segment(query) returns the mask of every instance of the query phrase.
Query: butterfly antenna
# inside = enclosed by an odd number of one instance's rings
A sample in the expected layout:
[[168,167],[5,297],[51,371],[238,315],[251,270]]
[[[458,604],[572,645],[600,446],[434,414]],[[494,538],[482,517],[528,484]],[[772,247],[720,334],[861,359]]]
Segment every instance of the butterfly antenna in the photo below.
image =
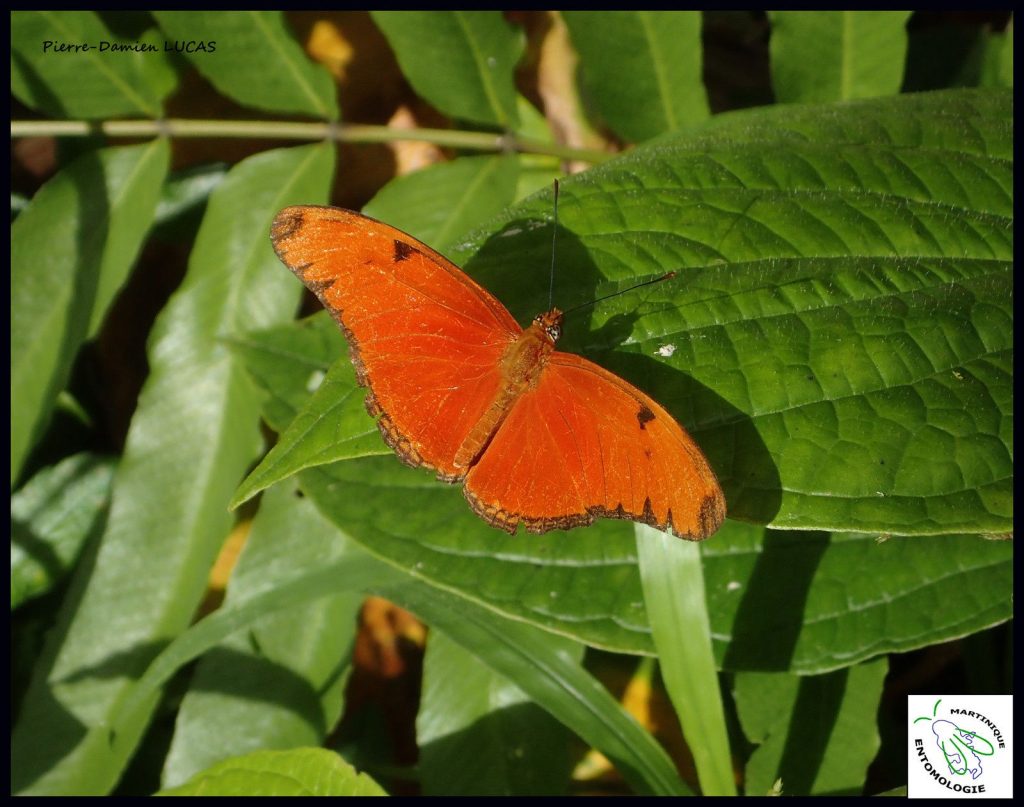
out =
[[581,304],[565,311],[563,314],[566,315],[587,307],[642,287],[669,280],[675,277],[677,273],[673,270],[666,273],[658,277],[644,281],[624,289]]
[[552,238],[552,251],[551,266],[549,286],[549,300],[548,309],[550,310],[553,306],[553,289],[555,270],[555,251],[558,227],[558,211],[559,183],[557,179],[554,180],[554,222]]

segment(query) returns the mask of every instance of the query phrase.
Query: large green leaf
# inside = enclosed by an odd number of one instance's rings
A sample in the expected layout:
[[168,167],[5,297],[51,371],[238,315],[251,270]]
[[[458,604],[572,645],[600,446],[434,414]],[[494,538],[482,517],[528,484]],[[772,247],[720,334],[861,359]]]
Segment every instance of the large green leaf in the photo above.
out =
[[[280,438],[242,483],[232,499],[231,507],[235,508],[269,486],[302,469],[324,462],[385,453],[375,426],[366,413],[363,396],[356,387],[354,370],[347,359],[337,360],[338,355],[348,355],[347,347],[333,319],[325,312],[298,323],[251,334],[230,341],[231,348],[242,358],[250,375],[268,394],[264,407],[264,418],[280,427]],[[309,450],[315,443],[327,453],[317,455]]]
[[616,134],[630,141],[639,142],[667,132],[692,127],[706,119],[709,112],[703,77],[702,13],[695,11],[562,11],[563,16],[581,60],[582,76],[589,100]]
[[[149,36],[141,37],[138,42],[124,41],[110,31],[96,12],[72,10],[44,11],[11,11],[11,91],[21,102],[50,116],[95,119],[127,115],[156,118],[162,114],[162,100],[175,85],[162,45]],[[154,51],[114,50],[123,46],[144,48],[152,46]]]
[[328,145],[264,152],[237,165],[212,196],[191,257],[188,274],[154,325],[148,351],[150,374],[140,397],[115,480],[110,516],[97,551],[80,564],[56,627],[36,668],[12,740],[13,792],[101,794],[113,787],[146,724],[157,694],[151,694],[110,737],[109,721],[131,683],[166,642],[187,626],[203,592],[211,563],[231,524],[226,504],[237,482],[260,449],[259,396],[221,339],[262,322],[264,328],[292,316],[299,291],[279,266],[266,238],[273,215],[286,204],[326,197],[334,153]]
[[911,11],[776,11],[768,13],[772,28],[770,46],[772,82],[778,102],[819,102],[889,95],[897,93],[902,84],[908,44],[906,27]]
[[[901,652],[965,636],[1012,617],[1013,543],[960,535],[886,539],[876,535],[765,531],[742,528],[733,530],[730,542],[704,546],[713,634],[725,670],[790,670],[803,674],[832,670],[888,652]],[[947,583],[951,581],[964,596],[948,598]]]
[[161,792],[157,795],[180,796],[350,796],[359,797],[388,795],[381,787],[365,773],[360,773],[336,754],[321,748],[298,748],[287,751],[260,751],[226,760],[196,775],[187,784]]
[[[254,749],[285,748],[321,744],[340,716],[359,608],[364,596],[358,592],[341,592],[289,609],[269,614],[250,625],[247,631],[234,634],[204,656],[195,670],[175,721],[175,731],[163,772],[163,787],[177,786],[212,764]],[[335,528],[323,519],[308,500],[297,496],[293,485],[280,485],[265,496],[227,588],[225,608],[277,586],[299,567],[333,562],[352,550]]]
[[523,49],[522,32],[506,22],[498,11],[371,11],[375,22],[385,34],[406,77],[417,93],[446,115],[480,124],[514,129],[518,122],[514,78],[514,71]]
[[[1008,619],[1012,614],[1012,543],[968,537],[896,538],[878,544],[876,535],[766,531],[731,521],[701,547],[716,660],[721,668],[739,670],[790,670],[805,673],[834,669],[884,652],[903,651],[965,635]],[[599,647],[626,652],[653,653],[631,532],[623,525],[607,521],[584,530],[540,536],[507,536],[479,522],[457,490],[442,488],[428,474],[404,468],[391,456],[350,461],[302,472],[302,486],[326,516],[378,556],[423,579],[505,614]],[[965,595],[954,599],[945,596],[951,583]]]
[[169,148],[166,141],[159,140],[141,145],[100,150],[83,155],[43,186],[11,226],[11,478],[15,483],[26,457],[48,422],[57,395],[63,389],[80,345],[97,331],[111,302],[127,277],[151,223],[168,166]]
[[[773,108],[717,118],[702,137],[668,137],[563,183],[557,258],[565,273],[556,278],[556,300],[563,309],[674,268],[677,279],[594,307],[589,329],[571,316],[564,326],[563,347],[586,354],[651,394],[689,429],[719,475],[732,517],[782,527],[931,534],[960,531],[999,532],[1010,529],[1012,485],[1012,99],[1008,92],[939,93],[830,107]],[[474,254],[466,268],[506,302],[520,321],[547,307],[543,273],[549,251],[549,199],[538,195],[511,209],[461,254]]]
[[240,104],[274,112],[305,114],[316,118],[336,120],[339,114],[334,83],[326,70],[309,59],[286,26],[282,11],[153,11],[154,15],[170,42],[183,45],[185,57],[220,91]]

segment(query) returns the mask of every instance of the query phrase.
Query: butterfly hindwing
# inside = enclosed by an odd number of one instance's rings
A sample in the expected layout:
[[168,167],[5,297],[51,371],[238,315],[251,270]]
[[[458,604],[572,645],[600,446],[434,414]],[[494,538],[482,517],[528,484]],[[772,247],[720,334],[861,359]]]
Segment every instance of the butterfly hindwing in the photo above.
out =
[[624,518],[644,522],[686,538],[701,539],[716,531],[725,516],[725,501],[715,475],[692,439],[659,404],[620,378],[575,354],[552,353],[534,388],[523,393],[493,437],[487,449],[466,477],[465,494],[475,511],[494,526],[513,532],[518,522],[534,533],[588,524],[598,517]]

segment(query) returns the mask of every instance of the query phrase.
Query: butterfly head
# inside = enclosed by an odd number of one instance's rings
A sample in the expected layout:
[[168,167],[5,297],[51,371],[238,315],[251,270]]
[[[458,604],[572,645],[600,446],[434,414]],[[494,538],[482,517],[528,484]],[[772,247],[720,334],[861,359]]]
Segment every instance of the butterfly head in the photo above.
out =
[[561,325],[564,317],[563,312],[556,308],[552,309],[535,317],[534,321],[550,340],[552,344],[556,344],[561,334]]

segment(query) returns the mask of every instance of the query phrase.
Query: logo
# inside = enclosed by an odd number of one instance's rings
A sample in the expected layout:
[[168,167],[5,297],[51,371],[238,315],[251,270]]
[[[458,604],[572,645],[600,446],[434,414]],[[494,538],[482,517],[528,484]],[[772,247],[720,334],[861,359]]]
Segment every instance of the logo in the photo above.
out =
[[908,797],[999,798],[1012,796],[1012,758],[1010,744],[1012,729],[1012,695],[976,696],[916,696],[908,696],[909,745],[908,768]]

